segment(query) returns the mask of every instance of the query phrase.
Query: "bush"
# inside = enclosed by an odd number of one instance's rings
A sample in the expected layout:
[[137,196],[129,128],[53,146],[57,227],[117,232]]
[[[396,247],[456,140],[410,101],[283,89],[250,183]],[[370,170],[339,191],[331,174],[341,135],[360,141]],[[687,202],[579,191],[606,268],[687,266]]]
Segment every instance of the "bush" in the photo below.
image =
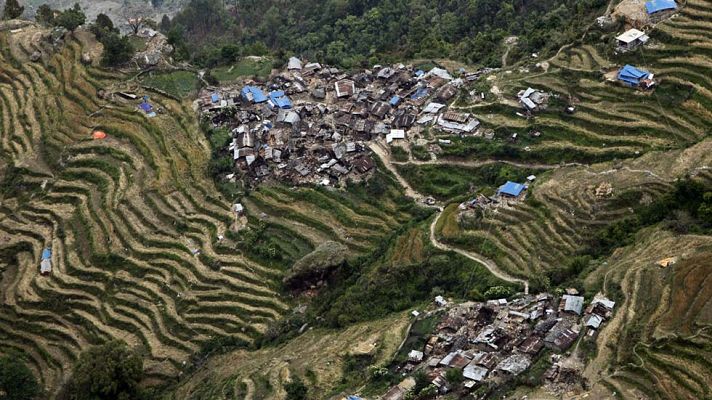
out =
[[2,357],[0,360],[0,400],[30,400],[35,398],[39,395],[40,389],[36,380],[29,368],[15,357]]
[[130,350],[124,341],[114,340],[103,345],[92,348],[82,353],[80,357],[68,386],[69,399],[74,400],[131,400],[143,398],[138,385],[143,377],[143,361],[139,356]]
[[286,400],[306,400],[308,393],[308,389],[301,379],[295,376],[291,382],[287,383],[284,387],[286,394]]

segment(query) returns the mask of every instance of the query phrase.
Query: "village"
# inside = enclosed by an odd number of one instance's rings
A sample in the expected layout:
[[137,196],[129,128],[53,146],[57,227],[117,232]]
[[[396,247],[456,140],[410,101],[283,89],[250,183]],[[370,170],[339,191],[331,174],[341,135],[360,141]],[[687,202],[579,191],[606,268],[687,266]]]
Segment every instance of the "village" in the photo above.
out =
[[401,383],[390,388],[381,398],[385,400],[402,400],[416,385],[414,374],[424,373],[429,384],[436,388],[436,393],[443,394],[453,392],[464,395],[468,393],[475,398],[484,398],[494,390],[521,375],[540,359],[546,357],[548,367],[541,376],[552,389],[564,392],[575,389],[577,385],[585,384],[578,370],[567,361],[578,341],[594,341],[605,322],[611,318],[616,303],[601,294],[596,294],[588,304],[576,289],[569,288],[559,297],[545,292],[535,295],[522,294],[508,300],[503,298],[481,302],[452,303],[441,296],[435,298],[433,308],[426,312],[412,311],[414,319],[435,318],[437,322],[435,331],[425,338],[423,347],[402,349],[409,352],[406,361],[395,367],[397,372],[405,376]]

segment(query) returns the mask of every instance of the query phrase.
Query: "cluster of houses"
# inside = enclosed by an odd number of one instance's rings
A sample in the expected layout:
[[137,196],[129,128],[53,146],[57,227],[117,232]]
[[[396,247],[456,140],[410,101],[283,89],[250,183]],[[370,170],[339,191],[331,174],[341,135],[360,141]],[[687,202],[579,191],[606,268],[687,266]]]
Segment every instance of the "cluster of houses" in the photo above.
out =
[[523,200],[525,197],[530,184],[536,179],[536,175],[529,175],[526,183],[520,183],[509,181],[499,187],[494,195],[490,196],[487,196],[481,193],[474,197],[459,204],[459,210],[463,211],[470,209],[487,209],[491,207],[496,207],[502,205],[508,205]]
[[[456,304],[450,304],[439,295],[436,299],[438,310],[428,313],[425,317],[436,315],[439,320],[435,332],[426,339],[424,346],[409,349],[407,361],[398,366],[398,371],[410,375],[421,370],[441,394],[455,391],[460,393],[475,392],[482,398],[491,390],[523,373],[545,353],[561,353],[569,350],[581,336],[585,340],[595,337],[605,321],[611,317],[615,303],[598,293],[586,307],[584,298],[574,289],[568,289],[559,299],[547,293],[535,295],[521,295],[509,301],[504,299]],[[406,398],[408,391],[412,389],[412,376],[408,376],[401,384],[392,387],[381,398],[385,400],[399,400]],[[544,376],[555,382],[562,370],[560,363],[554,363]],[[453,369],[460,371],[462,378],[455,382],[448,382],[448,371]]]
[[444,69],[435,66],[428,72],[404,65],[380,66],[348,74],[336,68],[316,63],[305,63],[292,56],[285,70],[264,82],[248,81],[244,85],[205,89],[196,104],[206,122],[231,130],[233,140],[229,148],[239,169],[249,176],[258,180],[274,177],[296,183],[335,184],[347,178],[358,181],[373,169],[374,163],[366,150],[368,141],[381,140],[390,143],[407,140],[409,136],[429,126],[451,134],[474,134],[481,125],[474,115],[447,109],[466,82],[475,80],[488,70],[469,73],[462,70],[457,79]]

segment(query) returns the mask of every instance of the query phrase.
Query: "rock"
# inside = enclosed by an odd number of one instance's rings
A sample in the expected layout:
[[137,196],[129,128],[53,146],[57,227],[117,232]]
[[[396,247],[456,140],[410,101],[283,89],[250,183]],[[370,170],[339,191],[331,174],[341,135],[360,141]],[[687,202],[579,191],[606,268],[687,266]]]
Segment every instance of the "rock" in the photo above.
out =
[[39,51],[35,51],[30,55],[30,59],[32,62],[36,62],[40,60],[42,56],[42,53]]
[[91,55],[88,53],[82,53],[81,57],[81,61],[82,63],[87,65],[91,64],[93,60],[92,59]]

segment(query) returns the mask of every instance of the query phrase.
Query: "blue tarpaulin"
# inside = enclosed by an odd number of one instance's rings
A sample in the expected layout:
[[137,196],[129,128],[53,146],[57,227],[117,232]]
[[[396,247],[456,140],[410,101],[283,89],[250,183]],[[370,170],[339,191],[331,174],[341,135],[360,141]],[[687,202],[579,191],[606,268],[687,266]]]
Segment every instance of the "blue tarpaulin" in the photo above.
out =
[[426,88],[419,88],[416,92],[411,95],[411,99],[416,100],[426,97],[428,94],[428,89]]
[[650,74],[649,72],[642,70],[630,65],[625,65],[619,72],[617,78],[627,84],[635,86],[639,85],[641,80],[647,78]]
[[43,260],[50,259],[51,257],[51,249],[49,248],[44,248],[42,252],[42,254],[41,259]]
[[389,104],[394,107],[398,105],[399,104],[401,99],[399,96],[395,95],[390,99]]
[[426,73],[422,70],[418,70],[415,72],[415,76],[418,77],[420,77],[424,75]]
[[526,188],[524,184],[522,184],[510,181],[508,181],[499,188],[498,194],[503,194],[515,197],[518,197],[525,188]]
[[220,97],[219,94],[215,93],[214,92],[211,96],[211,99],[212,103],[216,103],[220,101]]
[[283,91],[274,91],[270,93],[270,98],[272,102],[279,108],[284,109],[292,109],[292,104],[290,100]]
[[268,100],[264,93],[258,88],[254,86],[245,86],[241,92],[243,98],[247,101],[251,101],[255,103],[262,103]]
[[674,0],[651,0],[645,3],[646,10],[648,14],[652,14],[657,12],[669,10],[673,10],[677,8],[677,5]]
[[145,102],[140,103],[139,106],[145,113],[150,113],[152,110],[152,106],[148,103],[144,101]]

